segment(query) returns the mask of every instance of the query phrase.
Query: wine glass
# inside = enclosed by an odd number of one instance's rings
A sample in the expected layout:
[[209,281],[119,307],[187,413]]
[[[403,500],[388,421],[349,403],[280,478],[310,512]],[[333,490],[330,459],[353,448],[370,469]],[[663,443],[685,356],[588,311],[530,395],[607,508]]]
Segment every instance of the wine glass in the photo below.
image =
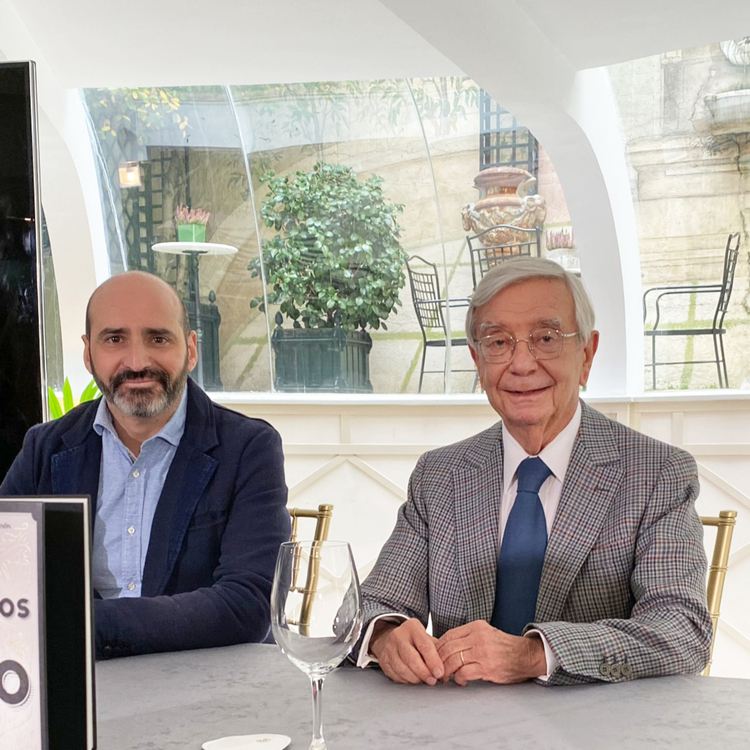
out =
[[322,690],[325,676],[338,665],[350,653],[360,634],[362,623],[359,582],[350,547],[347,542],[325,541],[282,542],[278,554],[271,597],[272,632],[283,653],[301,670],[309,676],[312,688],[313,716],[313,733],[310,750],[327,750],[322,731]]

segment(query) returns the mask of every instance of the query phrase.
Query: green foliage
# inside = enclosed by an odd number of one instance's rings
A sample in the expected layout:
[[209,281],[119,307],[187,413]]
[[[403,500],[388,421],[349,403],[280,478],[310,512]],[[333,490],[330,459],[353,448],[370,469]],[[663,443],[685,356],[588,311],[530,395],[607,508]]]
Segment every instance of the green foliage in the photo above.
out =
[[479,99],[479,87],[470,79],[463,77],[409,78],[409,85],[402,79],[379,79],[366,81],[312,82],[234,88],[239,99],[263,103],[258,111],[273,118],[274,126],[294,139],[300,138],[312,144],[321,144],[327,140],[342,140],[351,127],[361,121],[372,121],[381,127],[400,128],[407,122],[415,107],[424,122],[429,122],[436,134],[446,135],[456,130],[460,119],[476,115]]
[[360,101],[366,84],[358,81],[342,81],[338,82],[314,82],[288,83],[249,87],[237,87],[238,98],[261,103],[259,113],[272,117],[276,128],[296,139],[301,136],[305,141],[320,145],[330,133],[339,133],[350,126],[350,105],[352,101]]
[[90,89],[85,92],[92,116],[97,127],[97,134],[101,140],[117,137],[120,130],[124,129],[136,132],[138,127],[148,129],[159,129],[171,122],[182,131],[183,138],[187,136],[188,118],[180,115],[180,100],[175,90],[153,87],[149,88]]
[[415,103],[421,118],[425,121],[431,121],[437,132],[445,135],[457,129],[458,121],[477,109],[479,101],[479,87],[470,79],[459,77],[438,77],[435,78],[412,79],[411,85]]
[[[333,327],[335,314],[346,332],[362,327],[386,328],[384,322],[400,303],[398,292],[405,285],[404,264],[406,256],[399,242],[400,228],[396,219],[403,210],[403,205],[388,203],[382,194],[382,177],[374,175],[365,181],[360,181],[350,167],[318,162],[310,172],[298,172],[288,177],[276,176],[272,170],[263,175],[260,182],[268,185],[269,193],[261,208],[261,215],[266,225],[278,232],[272,239],[263,241],[262,257],[248,264],[255,277],[261,276],[261,269],[269,288],[267,296],[269,303],[279,305],[282,314],[307,328]],[[263,299],[258,296],[250,305],[266,312]]]
[[[56,419],[71,411],[76,405],[74,400],[70,383],[66,376],[63,387],[63,401],[61,405],[57,394],[48,386],[48,400],[51,418]],[[99,394],[98,387],[93,379],[82,392],[78,403],[84,403],[92,400]]]

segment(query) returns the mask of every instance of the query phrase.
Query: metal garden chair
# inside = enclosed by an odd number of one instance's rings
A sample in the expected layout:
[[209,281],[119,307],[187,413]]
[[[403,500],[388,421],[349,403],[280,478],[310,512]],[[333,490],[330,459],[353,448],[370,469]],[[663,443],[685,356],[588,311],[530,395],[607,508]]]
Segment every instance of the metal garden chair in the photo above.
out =
[[[475,235],[466,237],[470,253],[473,283],[475,288],[480,279],[493,267],[499,263],[514,257],[539,257],[539,231],[534,228],[529,229],[510,225],[495,225]],[[501,238],[501,242],[487,246],[483,245],[483,240],[493,243],[495,237]]]
[[[655,317],[653,328],[644,330],[644,335],[651,339],[651,354],[652,386],[656,390],[656,367],[666,365],[715,363],[717,371],[720,388],[728,388],[728,379],[723,339],[725,333],[724,322],[732,291],[740,244],[740,233],[729,234],[726,245],[721,283],[698,285],[662,286],[649,288],[643,295],[643,317],[645,325],[648,315],[649,294],[658,292],[654,302]],[[663,298],[693,294],[717,294],[717,302],[711,325],[706,327],[685,329],[673,328],[659,328],[662,313],[661,302]],[[656,340],[660,337],[687,336],[709,336],[713,337],[714,359],[695,359],[680,361],[658,361],[656,357]]]
[[[466,307],[469,303],[469,298],[459,298],[449,299],[441,297],[437,267],[420,256],[414,255],[409,258],[406,263],[413,303],[423,340],[422,356],[418,391],[421,393],[424,374],[429,373],[445,373],[445,366],[439,370],[425,370],[426,356],[428,348],[440,348],[447,349],[447,341],[452,346],[467,346],[467,338],[452,338],[448,329],[444,313],[446,307]],[[428,270],[416,270],[413,266],[416,260]],[[451,372],[476,372],[472,369],[451,369]]]

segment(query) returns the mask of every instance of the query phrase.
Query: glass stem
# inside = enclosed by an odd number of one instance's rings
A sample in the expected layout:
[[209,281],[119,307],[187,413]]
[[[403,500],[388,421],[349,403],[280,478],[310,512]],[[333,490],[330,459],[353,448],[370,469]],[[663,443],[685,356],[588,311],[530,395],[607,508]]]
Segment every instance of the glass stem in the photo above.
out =
[[312,691],[313,729],[312,743],[311,741],[310,750],[326,750],[326,744],[323,736],[322,719],[322,692],[324,680],[324,676],[314,676],[310,676]]

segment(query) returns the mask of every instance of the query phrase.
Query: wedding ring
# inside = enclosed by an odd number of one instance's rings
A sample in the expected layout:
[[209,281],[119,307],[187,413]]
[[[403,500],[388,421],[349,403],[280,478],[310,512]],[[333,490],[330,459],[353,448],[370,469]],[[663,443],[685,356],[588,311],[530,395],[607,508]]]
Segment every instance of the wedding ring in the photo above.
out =
[[463,650],[461,650],[460,653],[461,660],[462,662],[462,666],[465,666],[466,663],[465,662]]

